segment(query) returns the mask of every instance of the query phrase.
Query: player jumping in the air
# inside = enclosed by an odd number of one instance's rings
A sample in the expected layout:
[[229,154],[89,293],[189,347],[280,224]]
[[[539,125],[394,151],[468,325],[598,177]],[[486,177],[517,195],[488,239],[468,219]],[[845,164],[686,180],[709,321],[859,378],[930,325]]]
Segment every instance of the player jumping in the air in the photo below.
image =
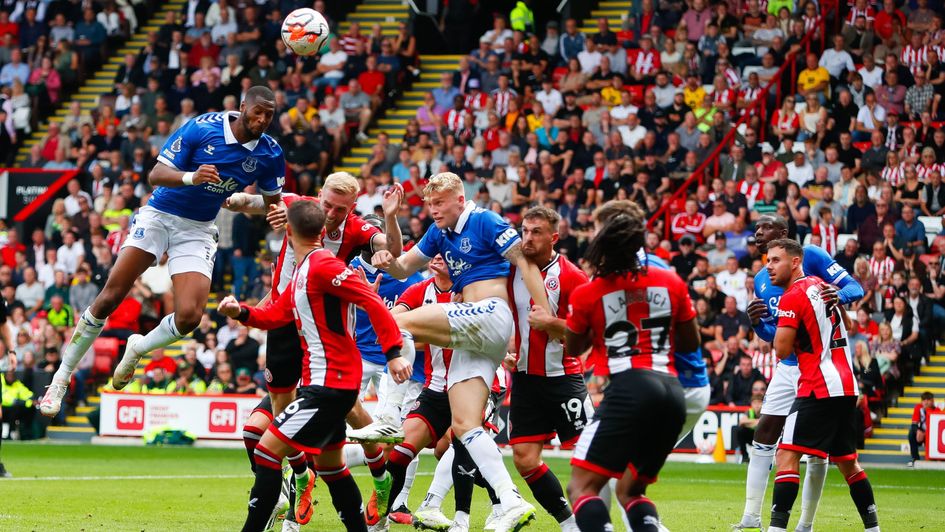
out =
[[565,350],[562,342],[565,335],[567,314],[573,290],[588,282],[586,274],[553,248],[558,238],[557,227],[560,218],[556,212],[545,207],[534,207],[523,214],[522,233],[522,253],[541,269],[552,314],[537,306],[533,306],[523,278],[514,267],[510,274],[509,295],[516,326],[514,351],[509,354],[509,361],[515,368],[512,378],[509,420],[509,437],[516,469],[525,480],[539,504],[557,521],[563,531],[577,531],[577,526],[558,479],[541,459],[543,445],[557,435],[563,448],[572,448],[593,412],[583,375],[583,365],[578,356]]
[[[755,431],[746,481],[746,502],[743,518],[734,528],[744,530],[761,530],[761,509],[778,441],[797,392],[799,372],[796,357],[792,355],[782,359],[778,365],[766,391],[760,419]],[[848,272],[819,247],[809,245],[804,247],[803,272],[824,280],[821,297],[830,304],[847,304],[862,298],[864,294],[862,287]],[[778,302],[785,290],[770,281],[767,270],[762,268],[754,278],[755,298],[746,308],[755,332],[763,341],[774,342]],[[812,531],[814,517],[822,492],[827,470],[827,462],[815,455],[808,457],[803,491],[801,513],[796,532]],[[775,215],[764,215],[757,221],[755,237],[757,246],[762,253],[766,253],[769,242],[787,237],[789,227],[784,219]]]
[[777,313],[777,328],[773,348],[780,358],[796,356],[799,370],[797,390],[777,453],[777,466],[770,525],[767,530],[771,532],[786,532],[791,510],[799,489],[799,464],[803,454],[834,462],[848,483],[850,493],[867,532],[879,532],[877,512],[872,488],[864,470],[858,465],[856,448],[859,387],[854,374],[853,358],[844,317],[845,311],[822,297],[822,279],[805,274],[806,252],[794,239],[780,239],[767,242],[767,271],[771,283],[785,291],[780,300]]
[[591,242],[585,257],[594,272],[593,281],[575,289],[571,296],[571,309],[567,321],[566,349],[571,353],[581,353],[591,347],[598,353],[605,353],[611,381],[594,418],[581,434],[572,457],[572,475],[568,490],[579,528],[584,532],[613,530],[608,509],[599,494],[610,478],[618,478],[617,496],[635,532],[659,530],[659,518],[654,504],[645,495],[647,486],[653,483],[676,442],[686,416],[684,393],[676,375],[673,353],[694,351],[700,345],[693,307],[685,283],[673,272],[642,266],[638,253],[644,242],[644,218],[639,215],[618,214],[607,221]]
[[[373,254],[376,250],[387,249],[399,256],[402,249],[401,233],[395,221],[400,199],[389,193],[384,198],[385,218],[395,220],[388,235],[382,231],[383,224],[371,224],[354,213],[354,206],[361,187],[354,177],[344,171],[328,175],[317,199],[288,193],[282,197],[287,207],[301,198],[318,202],[326,214],[322,238],[323,247],[346,262],[361,253]],[[298,331],[292,323],[284,327],[267,332],[267,385],[269,393],[254,410],[243,429],[243,437],[252,468],[255,469],[254,454],[255,448],[274,416],[279,414],[295,397],[296,387],[301,377],[302,350]],[[290,283],[297,261],[289,239],[285,236],[274,266],[275,283],[271,292],[260,304],[277,299]],[[390,477],[386,474],[385,459],[381,448],[375,444],[363,444],[363,458],[370,466],[376,491],[386,493],[390,485]],[[311,515],[311,489],[315,478],[308,479],[304,468],[296,466],[301,474],[295,476],[296,492],[295,517],[304,524]],[[262,196],[239,193],[229,197],[226,205],[229,209],[250,214],[267,214],[265,201]],[[372,419],[362,408],[357,407],[348,415],[348,422],[353,426],[366,426]],[[281,210],[273,206],[272,211]]]
[[482,418],[496,370],[505,355],[513,330],[512,314],[507,299],[507,281],[510,261],[520,269],[536,305],[548,309],[548,303],[539,268],[524,258],[518,233],[497,215],[465,201],[462,182],[458,176],[447,172],[433,176],[423,192],[435,223],[413,249],[396,259],[389,252],[381,251],[374,256],[374,264],[398,278],[405,278],[420,269],[438,253],[442,254],[454,283],[453,291],[463,296],[463,303],[425,305],[396,316],[405,344],[405,357],[413,361],[415,341],[454,349],[447,382],[451,410],[454,445],[468,451],[484,478],[501,499],[503,514],[497,525],[499,532],[518,530],[534,518],[535,509],[519,495],[494,442],[482,426]]
[[102,291],[78,321],[71,340],[64,350],[62,362],[40,404],[41,413],[51,417],[58,414],[76,365],[101,332],[107,317],[115,311],[138,278],[166,252],[173,286],[175,312],[168,315],[148,334],[129,337],[123,357],[115,371],[113,385],[118,391],[131,381],[138,361],[143,354],[168,345],[182,338],[198,325],[208,298],[218,236],[214,220],[226,197],[256,182],[268,205],[279,204],[285,165],[281,147],[265,133],[275,112],[275,97],[268,87],[256,86],[249,89],[239,111],[204,114],[189,121],[167,139],[148,178],[156,188],[147,205],[139,210]]
[[301,333],[303,344],[302,378],[297,399],[276,416],[255,449],[256,479],[250,495],[249,512],[243,532],[262,531],[278,498],[282,479],[281,462],[287,457],[304,460],[303,452],[314,455],[318,473],[328,486],[335,507],[347,530],[366,530],[360,493],[344,462],[345,418],[356,401],[361,378],[361,362],[353,337],[353,317],[355,304],[365,308],[374,324],[391,373],[400,381],[409,378],[412,368],[399,354],[402,343],[397,332],[396,324],[382,301],[353,271],[320,244],[325,214],[313,201],[296,201],[288,209],[288,234],[299,262],[289,286],[276,301],[271,301],[263,308],[242,307],[231,295],[220,302],[219,311],[250,326],[268,330],[294,323]]

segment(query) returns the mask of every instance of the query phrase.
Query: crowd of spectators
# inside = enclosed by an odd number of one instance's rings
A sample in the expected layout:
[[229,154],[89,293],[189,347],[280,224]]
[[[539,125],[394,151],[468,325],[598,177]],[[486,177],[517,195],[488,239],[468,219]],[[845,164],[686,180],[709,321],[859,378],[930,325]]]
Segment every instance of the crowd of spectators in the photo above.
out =
[[[769,346],[753,335],[745,307],[753,297],[753,277],[764,264],[752,234],[759,215],[776,212],[789,221],[790,236],[825,249],[863,285],[867,295],[848,309],[857,316],[851,336],[863,395],[879,414],[928,361],[945,320],[945,238],[936,238],[945,209],[945,135],[939,103],[945,87],[943,12],[925,0],[840,3],[836,13],[827,2],[764,1],[642,0],[619,29],[600,19],[596,34],[583,35],[574,19],[510,28],[503,14],[428,95],[401,137],[381,134],[359,176],[363,189],[356,206],[361,215],[379,210],[385,188],[399,181],[407,193],[399,218],[405,237],[416,242],[431,223],[421,195],[426,178],[448,170],[463,178],[467,198],[518,225],[521,210],[542,203],[561,213],[557,250],[579,264],[591,232],[592,209],[611,199],[635,199],[651,216],[668,207],[671,217],[655,216],[646,249],[666,260],[691,287],[715,404],[749,407],[764,390],[778,360]],[[286,189],[311,193],[349,139],[363,132],[397,80],[415,75],[420,65],[406,24],[395,39],[361,35],[356,24],[317,59],[293,60],[275,39],[260,39],[279,19],[279,10],[251,6],[235,11],[221,0],[207,10],[190,8],[168,19],[141,56],[129,56],[116,81],[115,108],[105,105],[94,121],[77,110],[50,138],[70,148],[64,159],[87,157],[85,182],[70,184],[70,194],[23,248],[15,231],[8,230],[0,285],[22,334],[26,367],[53,368],[70,323],[54,324],[68,304],[70,320],[90,299],[55,298],[49,287],[100,286],[134,212],[151,191],[142,179],[155,148],[186,119],[215,105],[231,110],[247,86],[264,82],[275,88],[280,112],[272,131],[282,141],[291,175]],[[195,392],[223,377],[227,386],[240,388],[233,375],[245,373],[243,390],[258,394],[265,347],[256,333],[208,313],[182,360],[161,359],[136,386],[143,390]],[[224,272],[231,272],[235,293],[244,298],[260,298],[271,285],[271,251],[280,238],[255,220],[223,211],[217,221],[222,233],[213,287],[223,288]],[[150,324],[172,306],[159,265],[151,281],[143,277],[127,300],[127,320],[120,311],[108,321],[117,336]],[[721,156],[698,177],[694,172],[718,151]]]

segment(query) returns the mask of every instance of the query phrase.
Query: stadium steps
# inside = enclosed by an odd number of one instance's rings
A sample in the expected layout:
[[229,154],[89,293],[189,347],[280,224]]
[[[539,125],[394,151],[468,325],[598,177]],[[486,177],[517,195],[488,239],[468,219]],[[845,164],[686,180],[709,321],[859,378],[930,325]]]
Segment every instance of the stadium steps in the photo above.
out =
[[610,30],[616,32],[621,30],[624,18],[629,16],[632,4],[632,0],[605,0],[598,3],[598,8],[590,11],[590,17],[583,20],[580,29],[587,37],[597,33],[597,22],[599,18],[607,18]]
[[380,24],[382,35],[392,37],[397,35],[400,22],[409,20],[410,12],[407,2],[395,0],[365,0],[346,16],[346,20],[338,23],[338,31],[340,35],[348,32],[352,23],[357,22],[363,35],[369,35],[374,24]]
[[423,102],[423,98],[426,93],[439,85],[440,76],[445,72],[452,72],[457,69],[461,55],[421,55],[421,79],[413,84],[413,90],[404,91],[386,113],[386,117],[377,121],[377,125],[367,131],[369,139],[358,147],[352,149],[351,153],[343,158],[336,171],[345,171],[358,176],[361,172],[361,166],[370,159],[373,147],[377,144],[377,135],[382,132],[387,133],[391,138],[391,142],[397,143],[401,141],[407,122],[415,116],[416,110]]
[[117,49],[108,49],[111,55],[105,58],[103,66],[89,77],[73,96],[61,102],[53,115],[48,118],[47,123],[40,123],[30,137],[26,139],[19,151],[15,160],[15,165],[20,165],[28,159],[30,147],[40,141],[46,133],[48,122],[62,122],[67,113],[72,100],[79,101],[84,112],[90,112],[97,107],[101,96],[111,94],[113,90],[113,82],[117,71],[123,63],[125,54],[129,53],[136,54],[146,45],[148,32],[157,31],[168,11],[180,11],[187,0],[167,0],[160,9],[155,12],[147,23],[141,25],[136,33]]
[[860,451],[861,461],[874,463],[897,464],[906,464],[910,459],[908,444],[908,436],[913,410],[923,392],[930,391],[939,399],[945,395],[945,347],[938,347],[936,355],[932,356],[928,365],[922,368],[921,375],[915,377],[913,386],[905,387],[903,396],[899,397],[896,406],[888,408],[885,417],[881,419],[879,426],[873,430],[872,436],[865,441],[865,449]]

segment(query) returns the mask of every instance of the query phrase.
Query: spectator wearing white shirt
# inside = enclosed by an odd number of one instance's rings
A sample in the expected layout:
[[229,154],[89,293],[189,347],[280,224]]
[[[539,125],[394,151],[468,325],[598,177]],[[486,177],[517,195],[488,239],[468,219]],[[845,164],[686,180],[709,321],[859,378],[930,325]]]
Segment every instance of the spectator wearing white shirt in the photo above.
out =
[[313,85],[318,88],[330,85],[336,89],[344,77],[344,67],[347,60],[348,56],[341,48],[340,39],[331,39],[329,45],[331,50],[327,53],[322,55],[318,62],[317,69],[319,76],[313,80]]
[[577,54],[577,58],[581,66],[581,71],[589,76],[594,74],[600,67],[601,61],[603,54],[597,50],[597,45],[591,40],[586,40],[586,49]]
[[631,116],[635,118],[639,110],[636,106],[631,103],[631,94],[627,91],[621,92],[621,105],[616,106],[610,110],[610,114],[613,124],[617,125],[623,139],[624,144],[634,150],[636,143],[642,139],[645,134],[645,128],[641,136],[635,129],[639,126],[638,121],[634,123],[633,127],[630,126],[630,120]]
[[872,54],[865,54],[863,60],[863,66],[856,71],[861,75],[864,85],[874,90],[878,87],[881,86],[884,78],[884,70],[876,64],[875,60]]
[[844,44],[844,40],[842,35],[834,35],[834,47],[823,52],[819,61],[819,65],[823,67],[829,72],[830,76],[836,80],[840,80],[844,71],[851,72],[855,70],[855,66],[852,57],[845,49]]
[[[211,38],[214,43],[221,46],[226,45],[229,35],[235,35],[238,30],[236,19],[230,15],[231,9],[226,9],[218,12],[218,21],[215,25],[210,23],[210,17],[209,12],[205,20],[205,24],[211,28]],[[218,4],[212,4],[211,9]]]
[[79,197],[85,197],[89,205],[93,204],[91,196],[86,192],[81,190],[80,184],[77,179],[73,179],[68,182],[67,187],[69,194],[64,200],[64,204],[67,216],[72,217],[80,211],[80,206]]
[[735,298],[738,310],[745,312],[747,307],[748,299],[748,291],[746,290],[747,278],[746,272],[738,268],[738,259],[733,256],[726,258],[726,269],[720,272],[716,276],[717,287],[726,295]]
[[854,141],[860,142],[869,140],[872,132],[882,127],[886,117],[886,110],[876,102],[875,93],[868,93],[865,97],[864,105],[859,110],[857,114],[854,135]]
[[556,115],[563,103],[563,99],[561,93],[553,87],[553,83],[551,79],[547,78],[542,81],[542,90],[535,93],[535,99],[541,103],[544,110],[545,114],[552,116]]
[[788,172],[788,179],[801,187],[814,177],[813,167],[807,162],[804,147],[801,145],[794,148],[794,160],[784,166]]
[[72,275],[76,272],[84,257],[84,246],[78,239],[75,233],[71,231],[67,231],[62,234],[63,244],[57,251],[57,261],[56,266],[66,272],[67,274]]
[[229,21],[236,22],[236,12],[234,8],[229,6],[229,0],[219,0],[219,1],[211,4],[207,11],[205,19],[205,24],[209,27],[215,27],[219,24]]
[[494,25],[493,29],[488,31],[482,36],[481,41],[485,40],[489,42],[492,49],[496,51],[502,51],[504,48],[506,39],[513,39],[513,32],[506,27],[506,23],[504,18],[500,16],[496,16],[494,19]]

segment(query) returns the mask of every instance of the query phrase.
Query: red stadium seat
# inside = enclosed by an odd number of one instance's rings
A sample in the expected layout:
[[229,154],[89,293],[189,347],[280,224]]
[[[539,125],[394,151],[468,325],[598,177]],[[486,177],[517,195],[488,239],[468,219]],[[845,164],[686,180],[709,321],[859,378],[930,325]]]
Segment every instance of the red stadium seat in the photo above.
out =
[[553,71],[552,78],[554,86],[557,87],[561,79],[566,75],[568,71],[567,67],[556,67]]
[[631,30],[622,30],[617,33],[617,40],[623,47],[627,48],[629,47],[629,43],[635,40],[635,32]]
[[349,87],[346,85],[341,85],[334,89],[334,93],[339,99],[341,95],[349,91]]
[[111,359],[117,359],[119,353],[120,341],[118,338],[97,338],[93,344],[93,349],[96,357],[103,356],[108,357]]
[[640,85],[625,85],[623,90],[627,90],[631,95],[631,102],[638,107],[643,105],[644,99],[644,86]]
[[102,355],[96,354],[94,360],[92,370],[93,375],[111,375],[113,370],[112,365],[113,359],[107,355]]

